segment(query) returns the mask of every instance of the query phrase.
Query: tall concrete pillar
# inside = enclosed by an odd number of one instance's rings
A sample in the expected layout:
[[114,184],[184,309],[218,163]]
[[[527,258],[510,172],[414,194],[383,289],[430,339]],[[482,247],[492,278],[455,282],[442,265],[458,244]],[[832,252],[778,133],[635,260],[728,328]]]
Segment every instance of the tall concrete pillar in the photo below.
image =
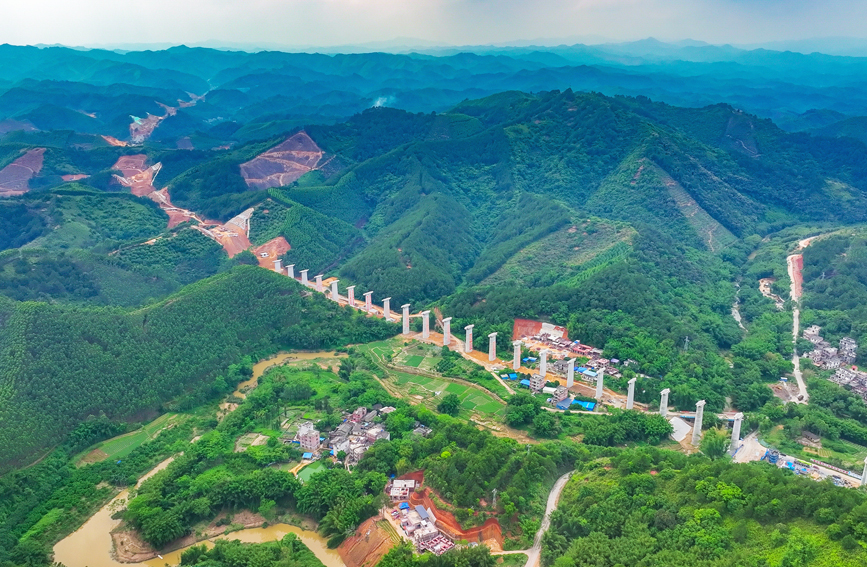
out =
[[410,331],[409,320],[409,312],[410,304],[405,304],[401,306],[402,308],[402,334],[408,335]]
[[548,353],[547,349],[542,349],[540,352],[540,361],[539,372],[542,377],[546,377],[547,371],[547,357]]
[[365,298],[365,306],[364,310],[369,313],[372,311],[372,291],[368,291],[363,294]]
[[488,335],[489,339],[489,350],[488,357],[491,362],[496,359],[496,339],[497,333],[493,332]]
[[386,321],[391,321],[390,302],[391,298],[389,297],[383,299],[383,309],[384,317]]
[[302,285],[307,286],[309,285],[308,276],[308,269],[305,269],[300,271],[301,277],[301,281]]
[[347,289],[348,298],[348,302],[351,307],[356,307],[355,303],[354,292],[355,286],[348,286]]
[[290,264],[292,265],[287,266],[287,273],[288,277],[294,279],[295,275],[294,270],[295,264]]
[[734,417],[734,422],[733,424],[730,451],[733,455],[737,450],[740,443],[740,435],[742,422],[744,418],[744,413],[737,413]]
[[518,340],[513,342],[514,351],[513,356],[513,370],[517,371],[520,367],[521,363],[522,341]]
[[664,417],[667,415],[668,407],[668,401],[670,389],[666,388],[660,392],[661,396],[660,406],[659,411],[660,415]]
[[338,284],[339,280],[334,280],[331,284],[331,299],[336,302],[338,302],[339,298],[338,289]]
[[567,388],[571,388],[574,383],[575,363],[575,359],[573,358],[569,360],[567,370]]
[[473,348],[473,334],[472,330],[475,325],[469,325],[465,327],[466,336],[465,337],[465,352],[472,352]]
[[278,259],[273,261],[274,267],[274,271],[278,273],[282,273],[282,259]]
[[315,288],[317,292],[324,292],[322,280],[323,276],[323,275],[320,274],[315,276]]
[[597,375],[596,380],[596,386],[595,399],[601,400],[603,395],[604,381],[604,370],[600,370]]
[[450,346],[451,340],[450,323],[451,325],[451,317],[443,319],[442,324],[443,322],[443,346]]
[[693,430],[692,441],[692,446],[698,446],[701,439],[701,435],[703,416],[703,412],[706,402],[702,400],[696,403],[695,421]]
[[628,381],[628,393],[627,398],[626,409],[629,410],[633,409],[634,401],[634,393],[635,385],[637,378],[633,378]]
[[865,458],[865,465],[862,473],[862,477],[861,481],[860,486],[864,486],[867,485],[867,458]]
[[423,325],[422,336],[423,339],[429,339],[430,329],[429,319],[430,311],[424,311],[421,313],[422,317],[422,321]]

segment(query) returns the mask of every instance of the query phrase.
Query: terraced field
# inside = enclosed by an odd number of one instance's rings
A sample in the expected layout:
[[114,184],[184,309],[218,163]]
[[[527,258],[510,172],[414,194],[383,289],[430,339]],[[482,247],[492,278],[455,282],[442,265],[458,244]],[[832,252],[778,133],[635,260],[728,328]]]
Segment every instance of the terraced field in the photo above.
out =
[[137,430],[102,442],[88,449],[79,456],[76,462],[78,466],[97,462],[108,459],[118,460],[123,458],[147,441],[153,439],[165,428],[175,426],[188,418],[182,415],[169,413],[161,416]]

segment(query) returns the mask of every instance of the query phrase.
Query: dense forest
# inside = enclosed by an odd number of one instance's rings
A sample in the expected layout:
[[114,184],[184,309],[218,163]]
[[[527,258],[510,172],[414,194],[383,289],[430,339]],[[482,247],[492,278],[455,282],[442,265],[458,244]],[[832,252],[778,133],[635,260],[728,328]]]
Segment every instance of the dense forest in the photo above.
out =
[[621,450],[606,450],[580,453],[576,472],[564,491],[557,510],[552,516],[552,528],[543,538],[542,565],[573,566],[657,565],[750,566],[862,565],[865,560],[863,546],[867,502],[862,492],[834,487],[830,482],[815,483],[763,463],[738,465],[649,448]]
[[57,442],[80,421],[104,411],[110,418],[123,419],[143,409],[156,409],[163,403],[214,378],[219,369],[246,354],[266,355],[282,348],[319,349],[379,339],[394,332],[391,325],[336,306],[319,295],[304,298],[298,284],[256,267],[244,266],[192,285],[164,301],[134,311],[114,308],[78,308],[40,303],[18,303],[6,300],[0,304],[0,355],[6,361],[0,379],[3,404],[0,425],[0,445],[5,468]]

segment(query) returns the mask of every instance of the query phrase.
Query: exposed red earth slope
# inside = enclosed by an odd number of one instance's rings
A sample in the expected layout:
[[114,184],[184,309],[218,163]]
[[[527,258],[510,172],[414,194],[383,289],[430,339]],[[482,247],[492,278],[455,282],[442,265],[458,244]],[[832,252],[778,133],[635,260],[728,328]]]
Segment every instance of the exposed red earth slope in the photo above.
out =
[[40,172],[43,166],[45,148],[36,148],[30,150],[7,166],[0,171],[0,197],[5,197],[19,195],[26,193],[29,189],[29,180]]
[[264,244],[253,249],[253,252],[256,256],[260,266],[272,270],[274,266],[273,262],[291,249],[291,247],[284,237],[280,236],[267,242]]
[[307,172],[317,169],[325,163],[323,150],[302,130],[281,143],[240,166],[241,173],[250,188],[265,189],[287,185],[295,181]]

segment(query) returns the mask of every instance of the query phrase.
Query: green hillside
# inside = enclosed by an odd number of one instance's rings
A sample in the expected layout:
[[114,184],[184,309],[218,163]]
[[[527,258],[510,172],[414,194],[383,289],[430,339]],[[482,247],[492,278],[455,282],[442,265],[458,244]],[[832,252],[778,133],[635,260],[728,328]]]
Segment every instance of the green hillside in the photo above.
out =
[[229,364],[250,353],[268,354],[280,348],[316,349],[381,339],[393,332],[391,325],[337,307],[322,296],[302,298],[298,284],[268,271],[244,266],[192,285],[164,301],[136,310],[64,307],[42,303],[18,303],[4,299],[0,308],[0,356],[5,362],[0,379],[0,450],[3,468],[18,463],[57,441],[81,420],[104,413],[111,419],[124,419],[196,388],[211,387],[208,381]]

